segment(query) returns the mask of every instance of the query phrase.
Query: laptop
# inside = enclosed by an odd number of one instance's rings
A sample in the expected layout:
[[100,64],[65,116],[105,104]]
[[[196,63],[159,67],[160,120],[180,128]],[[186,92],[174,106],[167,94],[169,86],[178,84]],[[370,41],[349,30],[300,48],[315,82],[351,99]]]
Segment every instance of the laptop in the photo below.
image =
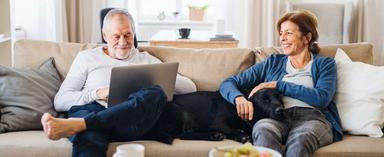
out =
[[110,84],[110,89],[108,101],[108,107],[118,104],[124,101],[128,98],[130,94],[135,92],[145,87],[148,87],[152,85],[158,85],[162,88],[166,95],[168,101],[171,101],[173,98],[175,84],[178,67],[179,63],[175,62],[170,63],[149,64],[139,65],[135,65],[116,67],[112,68]]

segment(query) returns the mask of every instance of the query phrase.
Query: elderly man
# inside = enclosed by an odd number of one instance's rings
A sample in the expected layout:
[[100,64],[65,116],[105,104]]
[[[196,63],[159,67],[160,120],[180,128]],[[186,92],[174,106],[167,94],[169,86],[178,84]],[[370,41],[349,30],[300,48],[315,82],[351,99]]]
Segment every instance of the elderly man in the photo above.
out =
[[[145,64],[160,63],[161,61],[147,53],[140,53],[137,49],[133,47],[134,33],[134,22],[132,16],[126,11],[122,9],[113,9],[106,15],[102,29],[104,38],[107,42],[107,47],[100,47],[80,52],[75,59],[69,71],[54,100],[54,104],[57,111],[68,111],[69,119],[55,118],[46,112],[41,119],[45,134],[52,140],[57,140],[64,137],[68,137],[73,144],[73,152],[72,156],[90,156],[94,157],[105,156],[109,142],[127,141],[140,139],[156,122],[161,113],[166,101],[166,97],[160,86],[154,86],[142,89],[137,92],[130,94],[124,102],[109,108],[105,107],[109,92],[110,75],[112,67],[139,64]],[[175,89],[175,94],[182,94],[196,91],[196,85],[189,79],[177,74]]]

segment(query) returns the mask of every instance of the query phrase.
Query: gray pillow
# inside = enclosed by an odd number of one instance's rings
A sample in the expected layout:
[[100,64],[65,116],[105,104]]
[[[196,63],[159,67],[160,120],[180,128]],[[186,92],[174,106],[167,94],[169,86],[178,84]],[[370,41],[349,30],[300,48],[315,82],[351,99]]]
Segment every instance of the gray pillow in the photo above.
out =
[[54,65],[54,58],[50,58],[40,65],[39,69],[17,69],[9,67],[0,66],[0,117],[1,115],[0,124],[0,133],[11,131],[42,129],[40,118],[44,112],[48,112],[55,116],[58,114],[53,107],[53,99],[61,84],[61,79]]

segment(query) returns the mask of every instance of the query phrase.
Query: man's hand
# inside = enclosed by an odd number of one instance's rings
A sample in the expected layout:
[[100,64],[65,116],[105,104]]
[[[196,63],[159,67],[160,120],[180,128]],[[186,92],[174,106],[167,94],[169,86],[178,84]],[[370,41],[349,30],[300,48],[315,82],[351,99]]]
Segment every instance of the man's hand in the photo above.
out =
[[99,100],[103,100],[103,101],[107,102],[109,93],[109,87],[104,87],[106,88],[100,88],[96,90],[96,93],[99,99]]
[[272,82],[267,82],[261,83],[253,88],[249,95],[248,94],[248,99],[255,93],[259,90],[263,89],[264,88],[276,88],[276,86],[277,82],[275,81],[270,81]]
[[237,112],[240,118],[244,120],[252,120],[253,118],[254,109],[253,106],[252,102],[248,101],[244,96],[240,96],[235,98],[235,101]]

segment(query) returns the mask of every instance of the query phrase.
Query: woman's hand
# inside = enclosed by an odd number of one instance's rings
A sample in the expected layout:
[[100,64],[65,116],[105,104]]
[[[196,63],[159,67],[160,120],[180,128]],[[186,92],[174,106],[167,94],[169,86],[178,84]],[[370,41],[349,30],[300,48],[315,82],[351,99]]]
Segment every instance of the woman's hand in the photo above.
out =
[[244,120],[252,120],[253,118],[254,109],[253,106],[252,102],[248,101],[244,96],[240,96],[235,98],[235,101],[237,112],[240,118]]
[[102,100],[106,102],[108,101],[109,89],[109,87],[104,87],[106,88],[100,88],[96,90],[96,93],[100,101],[101,100]]
[[260,90],[264,88],[276,88],[277,81],[276,83],[276,81],[272,81],[270,82],[265,82],[261,83],[253,88],[248,97],[249,98],[255,93]]

